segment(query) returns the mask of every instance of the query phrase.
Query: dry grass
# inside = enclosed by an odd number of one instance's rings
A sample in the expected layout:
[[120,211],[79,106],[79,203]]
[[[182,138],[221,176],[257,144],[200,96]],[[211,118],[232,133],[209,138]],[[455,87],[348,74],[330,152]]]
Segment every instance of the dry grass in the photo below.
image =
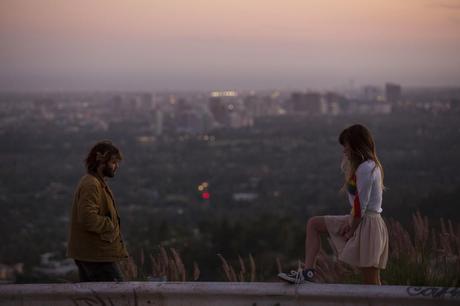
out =
[[390,245],[390,260],[385,275],[389,283],[407,284],[414,285],[429,285],[456,286],[459,284],[460,268],[460,224],[455,225],[449,220],[440,219],[439,227],[437,228],[430,226],[428,219],[417,212],[412,217],[412,231],[408,231],[403,228],[400,223],[394,220],[389,220],[387,223],[389,231]]
[[[188,280],[186,268],[183,262],[179,253],[173,248],[169,248],[169,254],[163,246],[159,246],[159,254],[155,256],[150,255],[152,266],[152,275],[154,279],[184,282]],[[195,261],[193,264],[193,271],[191,280],[198,280],[200,275],[200,271],[197,263]]]
[[[412,217],[412,230],[406,230],[399,222],[392,219],[386,221],[389,233],[390,246],[389,251],[389,259],[386,270],[382,271],[382,284],[397,285],[428,286],[446,286],[455,287],[460,284],[460,224],[454,225],[450,220],[446,221],[441,218],[439,228],[431,227],[428,218],[417,212]],[[122,262],[121,267],[127,280],[144,279],[167,281],[177,281],[198,280],[200,276],[200,270],[197,263],[193,262],[193,270],[190,277],[180,255],[173,247],[168,251],[160,245],[158,254],[150,257],[152,266],[151,277],[145,277],[139,270],[132,258]],[[319,281],[327,283],[355,283],[360,282],[358,269],[352,267],[338,261],[336,251],[329,240],[333,254],[328,254],[321,248],[316,264]],[[256,265],[253,256],[249,254],[247,262],[240,255],[233,265],[219,253],[224,279],[231,282],[256,282]],[[281,260],[276,257],[276,268],[279,272],[283,271]],[[142,250],[140,258],[140,266],[144,267],[144,253]],[[297,266],[303,265],[299,261]]]
[[249,272],[246,268],[246,265],[243,259],[238,255],[239,269],[238,273],[233,267],[220,253],[216,255],[221,259],[222,265],[222,269],[224,273],[226,280],[232,282],[256,282],[256,268],[255,261],[250,253],[248,257],[249,263]]
[[132,257],[129,258],[120,262],[120,267],[127,281],[142,280],[167,281],[184,282],[190,280],[198,280],[200,276],[200,271],[197,263],[193,262],[193,271],[191,277],[188,277],[187,271],[179,253],[173,248],[169,248],[169,253],[163,246],[159,246],[159,253],[156,255],[149,255],[152,267],[151,274],[145,276],[142,267],[144,267],[145,259],[144,251],[142,249],[138,266]]
[[138,268],[132,257],[122,260],[119,264],[121,270],[125,278],[125,280],[129,281],[136,280],[138,277]]

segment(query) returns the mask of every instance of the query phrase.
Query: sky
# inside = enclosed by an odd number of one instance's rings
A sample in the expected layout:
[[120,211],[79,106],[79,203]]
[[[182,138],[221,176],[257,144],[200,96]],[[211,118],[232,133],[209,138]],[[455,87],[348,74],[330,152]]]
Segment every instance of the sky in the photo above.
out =
[[0,0],[0,90],[188,90],[241,89],[330,89],[347,86],[382,85],[386,82],[394,82],[406,86],[460,86],[460,0],[202,0]]

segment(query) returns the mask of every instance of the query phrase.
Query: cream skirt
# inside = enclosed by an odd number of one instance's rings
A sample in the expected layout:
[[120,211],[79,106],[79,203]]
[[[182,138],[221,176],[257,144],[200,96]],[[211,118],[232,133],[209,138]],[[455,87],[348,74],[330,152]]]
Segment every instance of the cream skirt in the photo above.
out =
[[348,264],[358,267],[373,267],[383,269],[386,267],[388,256],[388,234],[386,225],[379,213],[366,212],[352,237],[347,241],[339,233],[342,226],[347,223],[351,224],[352,219],[352,215],[334,216],[324,216],[327,229],[338,255],[338,259]]

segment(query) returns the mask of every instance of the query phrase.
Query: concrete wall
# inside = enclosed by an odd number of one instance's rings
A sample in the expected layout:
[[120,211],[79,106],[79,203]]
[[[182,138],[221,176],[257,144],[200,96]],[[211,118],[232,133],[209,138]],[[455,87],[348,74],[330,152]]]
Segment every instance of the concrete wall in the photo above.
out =
[[162,283],[150,282],[126,282],[124,283],[95,283],[4,285],[0,285],[0,306],[17,306],[21,305],[40,306],[66,305],[73,306],[110,306],[115,305],[138,306],[142,305],[173,306],[179,305],[202,306],[214,305],[251,306],[328,305],[390,305],[395,306],[428,305],[432,306],[453,305],[460,306],[460,288],[384,286],[344,285],[322,284],[305,284],[297,286],[281,283],[213,283],[199,282],[178,283],[166,282]]

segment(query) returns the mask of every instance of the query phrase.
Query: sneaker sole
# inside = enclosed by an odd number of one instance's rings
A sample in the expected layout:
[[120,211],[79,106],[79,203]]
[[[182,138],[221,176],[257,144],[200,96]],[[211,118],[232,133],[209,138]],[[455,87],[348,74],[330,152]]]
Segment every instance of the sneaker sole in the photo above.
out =
[[304,279],[304,280],[299,281],[293,278],[289,277],[284,273],[280,273],[276,276],[278,276],[278,278],[282,280],[291,284],[316,284],[316,282],[315,281],[307,280]]
[[294,284],[302,284],[306,282],[303,280],[297,280],[293,278],[289,277],[284,273],[280,273],[276,276],[282,280],[289,283]]

